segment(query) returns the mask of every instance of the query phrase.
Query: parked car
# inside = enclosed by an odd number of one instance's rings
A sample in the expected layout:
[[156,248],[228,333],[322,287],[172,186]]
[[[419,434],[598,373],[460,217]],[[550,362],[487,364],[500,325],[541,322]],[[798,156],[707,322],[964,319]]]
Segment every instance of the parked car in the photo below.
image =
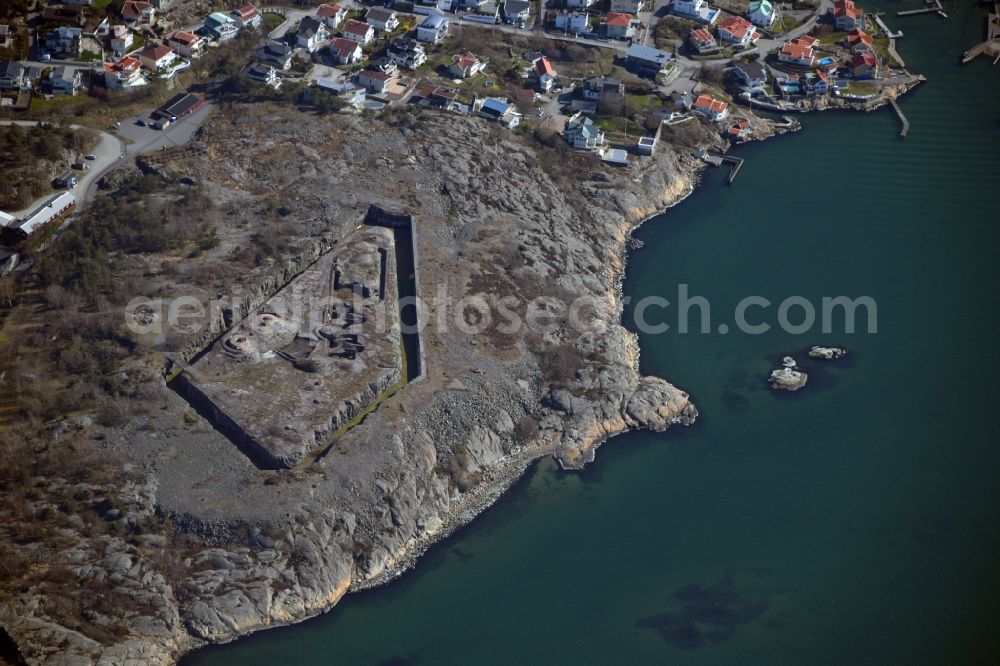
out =
[[85,156],[85,159],[89,161],[93,161],[96,160],[96,156],[93,154],[89,154]]
[[146,122],[143,119],[139,118],[141,119],[137,119],[135,124],[139,126],[146,126]]

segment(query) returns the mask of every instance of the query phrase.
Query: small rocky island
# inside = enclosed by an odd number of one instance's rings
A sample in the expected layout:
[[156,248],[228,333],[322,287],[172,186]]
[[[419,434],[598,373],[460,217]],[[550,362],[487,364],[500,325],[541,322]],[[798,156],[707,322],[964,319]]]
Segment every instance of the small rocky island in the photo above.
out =
[[808,356],[813,359],[822,360],[833,360],[843,358],[848,353],[846,348],[831,347],[813,346],[808,353]]
[[789,356],[785,356],[782,360],[782,367],[772,371],[769,378],[769,382],[772,388],[776,390],[787,391],[796,391],[802,388],[806,385],[808,378],[808,374],[798,369],[796,360]]

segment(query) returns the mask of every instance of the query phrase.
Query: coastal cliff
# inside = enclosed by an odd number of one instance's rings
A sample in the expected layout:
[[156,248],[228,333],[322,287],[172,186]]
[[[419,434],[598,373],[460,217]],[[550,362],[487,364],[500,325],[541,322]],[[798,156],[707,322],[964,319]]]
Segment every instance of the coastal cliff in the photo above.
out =
[[[128,478],[113,520],[142,529],[139,536],[94,535],[49,545],[45,557],[66,572],[68,586],[99,585],[121,601],[106,609],[91,609],[77,625],[45,609],[50,586],[0,601],[0,623],[27,663],[169,663],[199,644],[228,641],[253,631],[298,621],[329,609],[347,592],[388,581],[409,567],[424,550],[487,507],[537,458],[553,454],[564,468],[576,469],[593,460],[598,445],[628,429],[662,430],[694,421],[698,413],[688,395],[663,379],[639,375],[637,337],[622,326],[620,288],[630,230],[692,191],[699,165],[667,146],[629,170],[612,170],[589,156],[537,146],[477,121],[424,112],[386,122],[337,117],[312,127],[262,108],[235,107],[207,128],[201,173],[215,193],[224,191],[252,217],[255,192],[241,185],[266,180],[291,192],[287,216],[307,218],[296,258],[265,265],[240,280],[242,294],[200,331],[140,341],[137,376],[163,406],[100,433],[101,447],[121,461]],[[556,309],[545,330],[477,331],[456,325],[453,303],[422,294],[429,321],[453,321],[422,332],[427,376],[395,394],[337,441],[331,453],[310,467],[279,472],[258,470],[165,384],[158,370],[165,357],[188,359],[357,225],[370,203],[413,214],[419,283],[426,289],[447,289],[455,299],[474,296],[491,305],[508,296],[523,304],[542,299],[589,301],[594,327],[576,331]],[[234,127],[266,132],[267,142],[233,143]],[[197,294],[217,293],[225,284],[199,284]]]

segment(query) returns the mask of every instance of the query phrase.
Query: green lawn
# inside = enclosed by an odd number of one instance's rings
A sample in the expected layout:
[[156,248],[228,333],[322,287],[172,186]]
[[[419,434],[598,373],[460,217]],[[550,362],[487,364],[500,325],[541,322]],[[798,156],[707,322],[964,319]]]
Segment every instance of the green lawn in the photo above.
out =
[[93,0],[92,6],[97,9],[101,9],[106,8],[110,3],[111,5],[112,0]]
[[58,95],[54,96],[50,99],[46,99],[40,95],[33,95],[29,107],[29,112],[34,113],[45,113],[82,103],[88,99],[86,95],[79,94],[75,96],[65,95]]
[[270,32],[277,28],[285,21],[285,17],[274,12],[264,12],[262,15],[262,21],[265,32]]

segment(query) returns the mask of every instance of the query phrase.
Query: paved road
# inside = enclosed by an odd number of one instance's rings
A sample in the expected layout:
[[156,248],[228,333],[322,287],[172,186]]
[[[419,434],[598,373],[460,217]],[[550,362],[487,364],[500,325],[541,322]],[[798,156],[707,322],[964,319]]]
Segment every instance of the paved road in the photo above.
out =
[[[149,116],[153,109],[145,113],[135,115],[122,119],[117,132],[127,143],[126,154],[130,157],[176,145],[180,145],[187,142],[206,119],[214,106],[210,103],[206,103],[203,107],[191,114],[180,119],[163,130],[158,130],[151,127],[152,122]],[[140,119],[146,122],[146,126],[141,126],[136,123]]]
[[[81,203],[89,198],[92,192],[93,186],[106,171],[118,164],[123,154],[123,142],[118,138],[106,132],[99,131],[100,143],[90,152],[95,156],[96,160],[83,160],[90,168],[86,171],[73,171],[79,176],[79,182],[72,190]],[[26,209],[10,213],[16,217],[21,217],[32,212],[52,195],[49,193],[35,201]],[[35,126],[39,121],[0,121],[0,124],[16,124],[26,126]]]

